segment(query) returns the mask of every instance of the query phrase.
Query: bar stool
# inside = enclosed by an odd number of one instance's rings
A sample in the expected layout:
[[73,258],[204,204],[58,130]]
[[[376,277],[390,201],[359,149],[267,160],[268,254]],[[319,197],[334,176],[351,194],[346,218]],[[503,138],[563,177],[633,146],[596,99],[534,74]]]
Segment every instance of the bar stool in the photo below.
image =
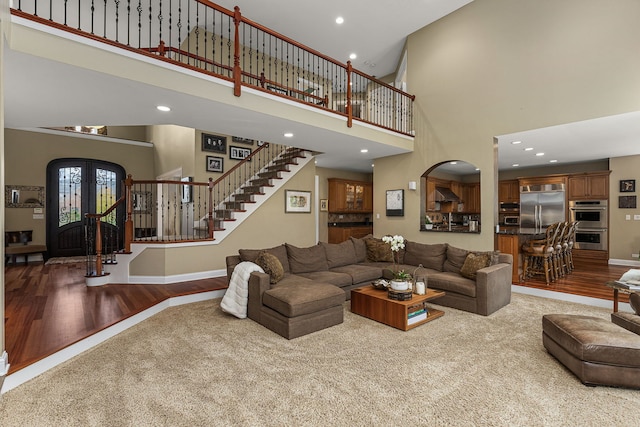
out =
[[559,229],[560,223],[555,223],[546,228],[545,239],[531,240],[522,245],[522,251],[524,260],[522,277],[524,282],[527,278],[531,278],[535,274],[544,274],[547,286],[551,280],[555,280],[555,271],[553,259],[554,255],[554,243]]
[[565,267],[565,259],[564,255],[565,249],[565,245],[569,245],[565,241],[567,234],[569,230],[569,222],[560,222],[558,226],[558,230],[555,237],[553,246],[554,250],[553,257],[555,275],[555,279],[562,278],[565,274],[569,274]]
[[572,250],[574,245],[576,229],[579,223],[578,221],[572,221],[569,226],[569,230],[566,234],[565,240],[566,242],[566,247],[564,251],[564,259],[565,267],[568,273],[571,273],[574,269],[574,265],[572,255]]

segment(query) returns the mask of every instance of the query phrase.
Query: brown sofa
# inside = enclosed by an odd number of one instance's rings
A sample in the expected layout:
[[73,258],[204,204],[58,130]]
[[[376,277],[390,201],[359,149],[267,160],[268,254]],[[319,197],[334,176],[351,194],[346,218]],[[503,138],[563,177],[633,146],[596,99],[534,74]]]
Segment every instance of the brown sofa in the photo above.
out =
[[[293,338],[343,322],[342,301],[349,298],[352,289],[368,285],[376,280],[389,275],[394,265],[387,244],[378,239],[368,237],[361,239],[351,239],[339,244],[320,243],[311,247],[301,248],[288,244],[262,250],[256,249],[240,250],[239,254],[226,257],[227,277],[230,278],[235,266],[242,261],[254,262],[263,251],[277,257],[282,267],[284,277],[273,284],[270,274],[255,272],[251,274],[248,292],[248,317],[287,338]],[[407,242],[405,250],[400,253],[398,268],[427,277],[427,286],[445,291],[446,295],[436,303],[483,315],[488,315],[511,302],[511,269],[512,257],[508,254],[493,254],[493,264],[475,271],[473,278],[463,277],[461,273],[469,252],[446,244],[424,244]]]
[[542,317],[543,344],[547,351],[557,359],[572,372],[586,385],[603,385],[636,388],[640,388],[640,323],[640,315],[628,313],[611,313],[611,322],[597,317],[562,314],[547,314]]

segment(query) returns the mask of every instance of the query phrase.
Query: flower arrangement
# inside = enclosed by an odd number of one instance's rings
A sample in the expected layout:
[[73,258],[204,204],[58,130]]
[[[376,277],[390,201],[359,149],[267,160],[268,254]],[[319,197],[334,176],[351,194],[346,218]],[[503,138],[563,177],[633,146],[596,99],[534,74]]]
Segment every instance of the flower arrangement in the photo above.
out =
[[399,255],[398,253],[400,250],[405,248],[404,237],[399,235],[392,236],[383,236],[381,240],[391,246],[392,256],[394,265],[393,272],[394,280],[401,281],[406,281],[410,279],[411,275],[403,270],[398,271],[398,267],[397,260]]

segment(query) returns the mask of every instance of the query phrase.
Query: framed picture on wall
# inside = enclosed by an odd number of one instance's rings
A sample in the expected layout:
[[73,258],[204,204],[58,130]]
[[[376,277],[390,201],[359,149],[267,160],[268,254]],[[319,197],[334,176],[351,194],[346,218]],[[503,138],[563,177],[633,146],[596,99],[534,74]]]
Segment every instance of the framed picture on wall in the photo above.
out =
[[240,147],[230,146],[230,150],[229,155],[230,159],[238,160],[242,160],[246,158],[251,154],[252,150],[248,148],[244,148]]
[[242,143],[250,145],[253,145],[254,141],[253,139],[245,138],[236,136],[232,136],[232,141],[235,142]]
[[320,202],[320,211],[328,211],[328,200],[326,199],[321,199]]
[[635,180],[633,179],[628,179],[624,180],[620,180],[620,192],[635,192]]
[[397,190],[386,190],[386,216],[404,216],[404,190],[401,189]]
[[[182,185],[182,195],[181,199],[182,203],[190,203],[192,200],[192,196],[191,185]],[[183,182],[192,182],[194,178],[190,177],[184,177],[180,180]]]
[[217,172],[222,173],[223,171],[223,163],[224,159],[222,157],[212,156],[206,156],[206,171],[209,172]]
[[285,190],[285,213],[311,213],[311,192],[309,191]]
[[226,154],[226,137],[210,134],[202,133],[202,151],[216,152],[219,153]]

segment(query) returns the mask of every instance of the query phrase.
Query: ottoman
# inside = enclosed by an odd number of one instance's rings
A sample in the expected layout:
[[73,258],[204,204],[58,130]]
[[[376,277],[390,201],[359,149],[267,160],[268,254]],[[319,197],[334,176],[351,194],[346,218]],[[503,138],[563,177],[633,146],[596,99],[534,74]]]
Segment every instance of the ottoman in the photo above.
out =
[[560,314],[547,314],[542,317],[543,344],[547,351],[557,359],[578,377],[583,384],[590,385],[603,385],[636,388],[640,388],[640,336],[603,319],[587,316]]

